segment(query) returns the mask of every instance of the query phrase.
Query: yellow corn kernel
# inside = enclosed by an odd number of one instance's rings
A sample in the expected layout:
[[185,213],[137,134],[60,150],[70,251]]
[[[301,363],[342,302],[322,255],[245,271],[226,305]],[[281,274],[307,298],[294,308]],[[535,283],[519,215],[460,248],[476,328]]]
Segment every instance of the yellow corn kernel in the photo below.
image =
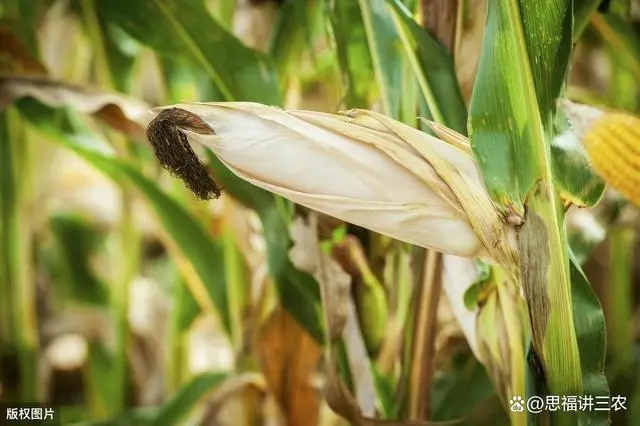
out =
[[640,206],[640,118],[618,112],[606,114],[595,121],[584,137],[583,143],[587,151],[594,169],[608,185],[617,190],[633,203]]

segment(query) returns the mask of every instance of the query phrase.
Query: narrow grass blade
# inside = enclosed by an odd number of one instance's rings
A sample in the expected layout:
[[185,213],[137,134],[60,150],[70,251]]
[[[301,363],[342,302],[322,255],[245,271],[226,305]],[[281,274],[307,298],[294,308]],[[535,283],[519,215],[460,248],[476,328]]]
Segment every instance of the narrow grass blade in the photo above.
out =
[[633,257],[636,240],[636,232],[633,228],[622,227],[611,230],[609,239],[610,253],[607,293],[607,310],[608,317],[607,327],[609,339],[608,344],[613,375],[623,373],[627,373],[634,363],[634,352],[631,326],[633,322],[632,300],[634,292],[633,287]]
[[25,126],[14,108],[6,111],[0,111],[0,289],[2,289],[2,325],[0,329],[0,350],[14,349],[19,367],[18,389],[7,389],[7,397],[15,401],[38,401],[42,392],[38,375],[39,352],[39,339],[36,306],[35,264],[32,257],[33,231],[32,215],[27,207],[32,203],[33,157],[33,146],[25,131]]
[[85,382],[85,394],[87,398],[87,407],[94,419],[104,419],[116,414],[112,402],[119,397],[119,389],[115,386],[116,382],[110,379],[113,371],[114,363],[114,359],[109,351],[101,341],[93,341],[88,344],[89,350],[86,364],[83,368],[83,378]]

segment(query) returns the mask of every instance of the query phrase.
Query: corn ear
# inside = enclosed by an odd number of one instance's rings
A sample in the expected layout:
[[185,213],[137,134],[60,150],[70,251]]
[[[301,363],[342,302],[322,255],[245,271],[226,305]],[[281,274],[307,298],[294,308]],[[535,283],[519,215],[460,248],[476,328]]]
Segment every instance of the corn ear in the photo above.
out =
[[207,147],[234,174],[248,182],[306,207],[409,243],[463,257],[487,256],[512,269],[517,263],[514,229],[505,222],[488,195],[471,153],[372,111],[354,110],[339,115],[298,110],[288,111],[255,103],[227,102],[179,104],[156,110],[156,116],[147,129],[147,135],[161,164],[182,179],[202,199],[216,198],[221,192],[191,148],[192,144]]
[[595,170],[609,185],[617,190],[633,203],[640,206],[640,119],[628,114],[615,112],[606,114],[594,122],[592,126],[585,134],[583,144],[589,156],[592,165]]

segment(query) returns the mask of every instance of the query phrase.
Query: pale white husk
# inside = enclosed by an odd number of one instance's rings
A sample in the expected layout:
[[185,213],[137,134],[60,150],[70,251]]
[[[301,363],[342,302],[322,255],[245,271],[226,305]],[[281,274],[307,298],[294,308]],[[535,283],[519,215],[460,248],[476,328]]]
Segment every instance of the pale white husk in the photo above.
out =
[[259,104],[234,102],[230,103],[194,103],[173,105],[165,108],[181,108],[198,116],[213,130],[214,134],[203,134],[184,128],[190,142],[206,146],[233,172],[246,181],[304,206],[409,243],[454,255],[468,257],[489,255],[498,261],[512,263],[514,255],[512,230],[504,225],[488,195],[470,154],[430,135],[371,111],[355,110],[342,115],[303,111],[287,111]]

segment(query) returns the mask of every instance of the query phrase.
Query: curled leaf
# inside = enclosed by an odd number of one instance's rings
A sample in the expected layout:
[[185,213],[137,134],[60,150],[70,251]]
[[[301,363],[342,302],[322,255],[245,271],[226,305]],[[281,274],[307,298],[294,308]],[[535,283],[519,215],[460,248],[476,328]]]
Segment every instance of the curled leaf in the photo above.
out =
[[87,88],[52,80],[46,77],[35,77],[11,75],[0,76],[0,109],[6,108],[10,104],[18,99],[31,97],[46,105],[54,108],[71,107],[83,113],[93,115],[102,120],[112,127],[132,137],[140,139],[144,137],[144,127],[153,116],[150,110],[150,106],[139,100],[121,94],[108,92]]

